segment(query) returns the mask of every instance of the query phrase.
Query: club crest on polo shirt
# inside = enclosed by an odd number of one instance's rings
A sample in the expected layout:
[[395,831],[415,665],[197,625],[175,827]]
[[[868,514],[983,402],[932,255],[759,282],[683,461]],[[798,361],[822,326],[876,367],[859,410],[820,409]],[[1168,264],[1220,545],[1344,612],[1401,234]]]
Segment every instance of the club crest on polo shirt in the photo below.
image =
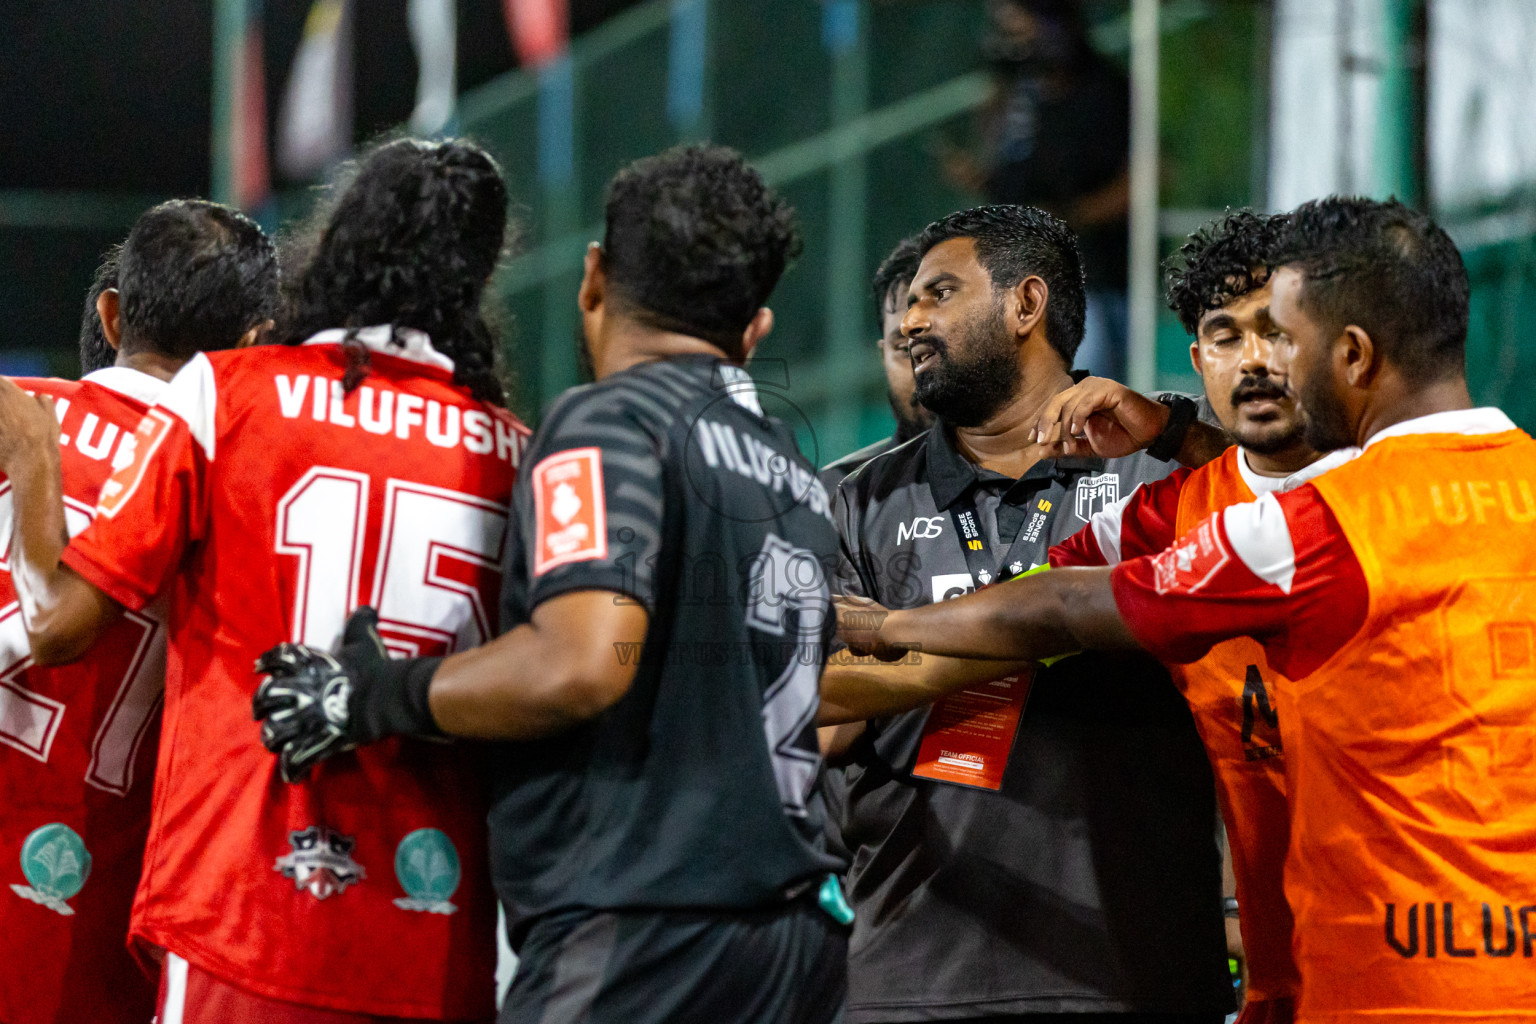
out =
[[1120,479],[1118,473],[1104,473],[1079,478],[1076,485],[1074,513],[1080,520],[1087,522],[1097,512],[1120,500]]
[[461,864],[454,845],[447,835],[438,829],[422,828],[410,833],[402,839],[397,848],[394,865],[397,879],[409,897],[394,899],[394,904],[403,910],[441,914],[453,914],[458,908],[448,900],[459,886],[461,879]]
[[274,869],[293,881],[297,890],[306,890],[317,899],[323,900],[366,878],[366,870],[350,856],[356,840],[323,826],[311,826],[305,830],[289,832],[291,852],[276,859]]
[[23,840],[20,857],[21,870],[29,885],[11,884],[13,893],[64,916],[71,916],[76,912],[65,902],[78,894],[84,886],[91,869],[92,859],[81,837],[70,827],[61,823],[50,823],[37,828]]

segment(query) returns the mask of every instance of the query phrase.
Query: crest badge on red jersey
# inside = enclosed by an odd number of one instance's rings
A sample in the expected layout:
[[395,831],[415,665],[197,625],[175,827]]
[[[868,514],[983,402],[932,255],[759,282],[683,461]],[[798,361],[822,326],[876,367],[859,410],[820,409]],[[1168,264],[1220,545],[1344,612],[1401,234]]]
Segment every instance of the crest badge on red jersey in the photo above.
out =
[[1216,515],[1204,520],[1197,528],[1153,559],[1154,583],[1158,595],[1175,591],[1192,593],[1204,586],[1230,560],[1230,553],[1221,535]]
[[308,891],[317,899],[322,900],[342,892],[350,885],[358,883],[366,877],[366,870],[351,857],[356,839],[323,826],[312,826],[303,830],[288,833],[292,852],[277,859],[273,869],[294,881],[296,890]]
[[532,486],[534,491],[536,529],[534,571],[537,576],[561,564],[605,558],[607,554],[607,535],[605,501],[600,450],[596,446],[559,452],[544,459],[533,468]]

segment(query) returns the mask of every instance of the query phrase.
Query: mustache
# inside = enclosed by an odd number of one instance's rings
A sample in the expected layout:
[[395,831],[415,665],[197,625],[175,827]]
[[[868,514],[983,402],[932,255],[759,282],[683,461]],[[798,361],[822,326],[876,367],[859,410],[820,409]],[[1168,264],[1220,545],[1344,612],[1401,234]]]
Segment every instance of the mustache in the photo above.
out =
[[1233,390],[1231,398],[1233,406],[1252,399],[1266,399],[1277,400],[1292,396],[1289,387],[1267,377],[1258,377],[1248,376],[1243,378]]

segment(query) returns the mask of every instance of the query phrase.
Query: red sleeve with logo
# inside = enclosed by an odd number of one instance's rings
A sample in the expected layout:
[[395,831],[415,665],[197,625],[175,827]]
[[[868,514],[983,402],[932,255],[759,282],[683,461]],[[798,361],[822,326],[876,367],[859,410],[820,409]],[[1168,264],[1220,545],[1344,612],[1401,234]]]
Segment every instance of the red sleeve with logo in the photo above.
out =
[[[203,492],[208,470],[208,455],[180,414],[158,405],[144,416],[135,433],[135,446],[103,487],[94,524],[71,542],[62,560],[89,582],[129,609],[140,610],[160,592],[176,569],[188,544],[201,536],[206,507]],[[213,412],[211,407],[196,410],[211,423]]]
[[1301,679],[1324,663],[1358,631],[1366,618],[1368,595],[1362,569],[1332,513],[1311,485],[1215,513],[1163,552],[1121,563],[1112,575],[1116,603],[1130,631],[1144,648],[1161,660],[1174,663],[1195,662],[1221,640],[1246,634],[1263,644],[1271,664],[1291,679]]
[[1175,528],[1181,491],[1192,470],[1181,468],[1166,478],[1138,487],[1131,495],[1095,513],[1088,525],[1050,551],[1050,564],[1055,567],[1111,565],[1161,551],[1176,538]]

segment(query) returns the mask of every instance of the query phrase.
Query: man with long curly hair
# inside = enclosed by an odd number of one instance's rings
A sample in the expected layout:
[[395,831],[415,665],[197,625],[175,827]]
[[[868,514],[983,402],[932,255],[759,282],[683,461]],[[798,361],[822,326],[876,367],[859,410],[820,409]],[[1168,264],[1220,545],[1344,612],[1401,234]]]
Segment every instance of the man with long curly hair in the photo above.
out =
[[[492,866],[521,960],[501,1020],[518,1024],[730,1024],[818,1024],[842,1019],[848,915],[833,873],[843,865],[825,851],[814,720],[830,603],[826,571],[837,550],[826,492],[783,422],[766,415],[743,364],[773,324],[765,303],[800,243],[793,212],[737,154],[724,148],[678,148],[623,168],[608,187],[606,238],[589,246],[578,300],[597,382],[566,393],[546,414],[512,499],[518,528],[507,561],[499,639],[450,658],[382,658],[368,612],[354,616],[338,665],[317,652],[285,647],[270,656],[258,706],[269,715],[269,743],[297,767],[398,733],[512,740],[493,755]],[[323,708],[328,693],[351,692],[337,716]]]
[[[377,638],[395,652],[440,656],[492,637],[510,491],[527,432],[506,410],[479,304],[505,241],[507,197],[500,170],[486,153],[469,143],[397,141],[368,154],[287,272],[279,336],[290,345],[195,356],[145,417],[103,491],[95,523],[61,552],[58,497],[41,489],[16,494],[17,527],[29,571],[29,636],[40,664],[74,659],[125,610],[168,601],[170,630],[164,730],[148,849],[130,928],[136,948],[164,959],[160,1020],[196,1024],[245,1020],[342,1024],[389,1019],[486,1020],[493,1012],[495,906],[487,880],[483,792],[462,748],[408,738],[346,754],[316,771],[265,754],[250,716],[257,655],[281,641],[333,648],[353,607],[378,608]],[[5,393],[8,432],[29,459],[57,445],[57,426],[42,406]]]

